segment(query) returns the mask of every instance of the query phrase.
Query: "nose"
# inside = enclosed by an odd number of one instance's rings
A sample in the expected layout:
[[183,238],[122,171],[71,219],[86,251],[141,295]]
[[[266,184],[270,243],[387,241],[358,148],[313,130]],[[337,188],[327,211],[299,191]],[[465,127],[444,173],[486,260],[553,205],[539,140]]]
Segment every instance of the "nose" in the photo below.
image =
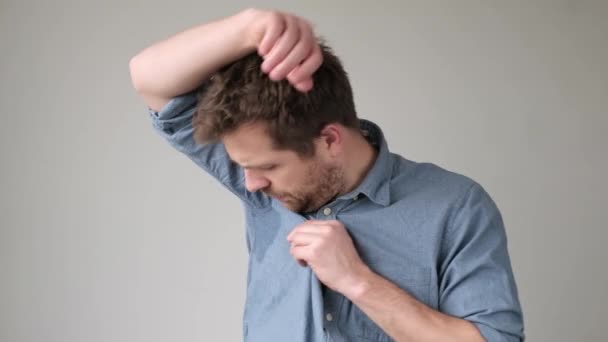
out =
[[246,189],[250,192],[254,192],[265,188],[269,186],[270,182],[266,178],[256,174],[250,170],[244,169],[245,181],[245,185]]

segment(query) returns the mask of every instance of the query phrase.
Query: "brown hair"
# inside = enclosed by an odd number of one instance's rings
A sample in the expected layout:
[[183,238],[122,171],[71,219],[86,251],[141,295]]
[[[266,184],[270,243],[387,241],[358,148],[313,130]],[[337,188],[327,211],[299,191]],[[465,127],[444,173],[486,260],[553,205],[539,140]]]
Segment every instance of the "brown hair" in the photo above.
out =
[[272,139],[276,149],[292,150],[304,157],[314,155],[313,139],[318,137],[323,127],[330,123],[339,123],[358,130],[359,126],[354,104],[351,85],[340,61],[326,45],[320,43],[324,62],[313,75],[314,84],[311,91],[303,93],[294,88],[287,80],[273,81],[261,71],[260,67],[263,60],[257,53],[253,53],[225,66],[213,75],[199,91],[197,107],[193,118],[194,140],[200,144],[218,141],[224,133],[229,133],[245,123],[264,122],[268,124],[268,133]]

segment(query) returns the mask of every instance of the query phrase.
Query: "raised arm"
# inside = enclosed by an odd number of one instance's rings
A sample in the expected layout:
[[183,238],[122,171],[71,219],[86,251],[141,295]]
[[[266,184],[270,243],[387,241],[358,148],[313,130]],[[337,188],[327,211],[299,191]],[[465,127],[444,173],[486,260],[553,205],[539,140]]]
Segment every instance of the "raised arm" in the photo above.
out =
[[321,63],[321,55],[309,23],[301,18],[280,12],[247,9],[232,16],[217,20],[188,29],[145,49],[130,60],[130,69],[133,86],[151,109],[158,111],[174,97],[194,90],[219,68],[257,50],[264,58],[263,71],[267,72],[273,80],[280,80],[286,77],[298,90],[307,91],[313,86],[311,76]]
[[263,57],[262,69],[273,80],[286,79],[299,90],[308,92],[312,87],[312,75],[322,63],[322,55],[310,24],[302,18],[282,12],[247,9],[232,16],[188,29],[145,49],[130,60],[130,69],[133,85],[149,108],[149,116],[155,130],[174,148],[188,157],[196,164],[219,181],[232,192],[245,201],[263,205],[267,199],[259,192],[249,193],[243,183],[243,170],[230,160],[223,145],[219,142],[200,144],[194,141],[193,117],[196,110],[199,90],[204,91],[203,86],[214,73],[224,66],[256,51]]

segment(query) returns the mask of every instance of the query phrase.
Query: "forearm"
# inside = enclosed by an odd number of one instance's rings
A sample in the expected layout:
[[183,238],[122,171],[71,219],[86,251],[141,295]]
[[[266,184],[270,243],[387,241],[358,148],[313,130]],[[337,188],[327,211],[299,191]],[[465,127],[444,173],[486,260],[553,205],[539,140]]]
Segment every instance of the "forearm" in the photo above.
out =
[[193,90],[212,74],[223,66],[255,50],[256,46],[249,32],[249,27],[255,14],[253,10],[245,10],[235,15],[191,28],[150,46],[132,58],[130,62],[130,69],[133,86],[151,108],[158,110],[173,97]]
[[468,342],[485,341],[475,326],[471,322],[444,314],[429,307],[414,298],[391,282],[368,270],[362,274],[361,281],[344,293],[348,298],[387,333],[399,342],[416,341],[464,341]]

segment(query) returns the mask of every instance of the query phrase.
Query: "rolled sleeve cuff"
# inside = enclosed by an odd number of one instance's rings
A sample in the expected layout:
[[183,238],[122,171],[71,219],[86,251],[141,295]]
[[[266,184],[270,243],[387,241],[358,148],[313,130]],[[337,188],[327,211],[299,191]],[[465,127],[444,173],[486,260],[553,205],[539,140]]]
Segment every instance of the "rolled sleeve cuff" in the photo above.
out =
[[185,122],[191,120],[195,109],[197,100],[195,91],[171,99],[160,111],[156,111],[148,107],[147,110],[153,125],[157,130],[167,135],[171,135],[182,126],[183,126]]
[[520,336],[515,336],[511,334],[499,331],[485,324],[477,322],[471,322],[477,327],[480,332],[483,338],[488,342],[524,342],[525,338],[523,334]]

